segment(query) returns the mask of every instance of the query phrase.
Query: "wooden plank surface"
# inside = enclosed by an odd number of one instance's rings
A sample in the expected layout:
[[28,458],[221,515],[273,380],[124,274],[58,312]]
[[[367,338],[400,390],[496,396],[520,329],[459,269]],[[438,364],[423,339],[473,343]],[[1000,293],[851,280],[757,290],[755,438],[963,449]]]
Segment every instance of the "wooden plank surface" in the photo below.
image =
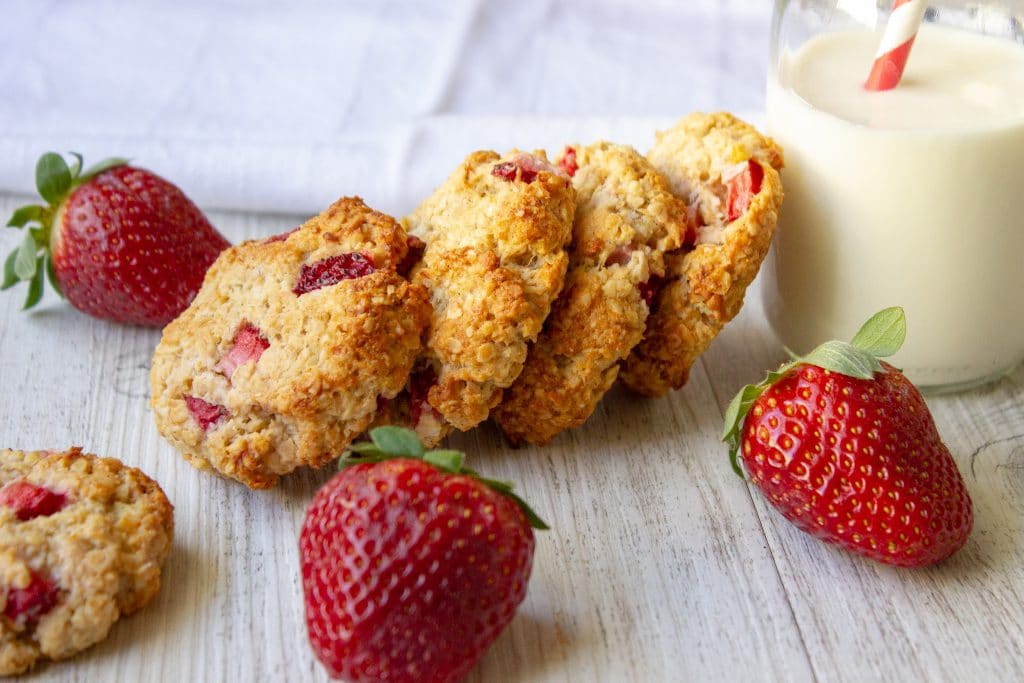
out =
[[[944,565],[921,571],[894,570],[827,547],[797,532],[731,471],[718,435],[724,407],[738,388],[781,360],[754,293],[740,317],[727,328],[695,369],[688,387],[663,400],[645,402],[616,389],[585,426],[542,449],[509,450],[490,425],[449,441],[468,452],[477,469],[515,480],[555,530],[540,535],[529,594],[517,617],[471,676],[470,681],[621,681],[756,680],[787,681],[1024,680],[1024,369],[985,390],[929,399],[941,431],[965,473],[976,507],[976,530],[965,549]],[[28,316],[19,311],[21,297],[8,293],[0,301],[0,445],[15,448],[62,448],[73,443],[140,467],[159,481],[176,507],[176,536],[159,597],[139,614],[116,625],[108,639],[68,662],[41,666],[31,680],[52,681],[317,681],[326,679],[305,641],[296,541],[306,503],[331,472],[300,472],[272,491],[256,492],[189,467],[157,434],[147,406],[149,357],[159,333],[97,322],[52,299]],[[295,217],[216,214],[212,220],[233,240],[278,233],[298,222]],[[17,243],[18,233],[0,232],[3,254]],[[7,216],[18,201],[0,196],[0,215]]]

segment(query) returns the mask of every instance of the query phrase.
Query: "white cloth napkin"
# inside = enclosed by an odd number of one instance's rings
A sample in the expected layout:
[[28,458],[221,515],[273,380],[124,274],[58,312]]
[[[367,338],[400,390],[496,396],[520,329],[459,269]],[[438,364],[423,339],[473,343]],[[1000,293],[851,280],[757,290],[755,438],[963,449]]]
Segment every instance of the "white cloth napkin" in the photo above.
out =
[[342,194],[358,194],[379,208],[402,214],[432,190],[467,152],[480,148],[560,149],[565,142],[609,139],[647,148],[656,129],[695,109],[761,110],[771,4],[762,0],[648,0],[465,0],[272,1],[220,0],[53,2],[10,0],[4,3],[0,35],[0,191],[31,192],[34,161],[45,150],[82,152],[88,163],[112,155],[126,156],[176,182],[201,206],[209,208],[311,213]]

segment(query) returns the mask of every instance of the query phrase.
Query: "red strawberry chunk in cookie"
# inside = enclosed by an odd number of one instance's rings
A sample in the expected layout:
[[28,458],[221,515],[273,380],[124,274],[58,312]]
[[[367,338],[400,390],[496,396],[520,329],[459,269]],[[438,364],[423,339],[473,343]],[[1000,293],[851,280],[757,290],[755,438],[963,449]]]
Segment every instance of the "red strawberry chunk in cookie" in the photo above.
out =
[[647,281],[639,284],[640,295],[650,309],[655,298],[660,291],[664,283],[663,278],[656,275],[652,275]]
[[760,192],[764,174],[763,168],[756,161],[750,160],[740,165],[740,171],[727,180],[728,198],[727,197],[728,220],[733,221],[740,217],[747,209],[752,199]]
[[512,181],[516,180],[517,172],[521,171],[519,178],[524,182],[529,183],[536,179],[536,172],[519,168],[515,162],[502,162],[494,166],[492,170],[492,175],[507,181]]
[[3,615],[12,621],[17,621],[27,627],[34,626],[40,618],[50,611],[58,602],[60,592],[58,586],[53,582],[33,572],[29,584],[24,588],[13,588],[8,591]]
[[297,295],[301,295],[313,291],[335,284],[343,280],[359,278],[373,273],[375,269],[371,259],[368,255],[356,252],[337,255],[302,267],[298,280],[292,291]]
[[191,415],[205,432],[222,419],[228,417],[228,412],[225,407],[215,404],[210,403],[197,397],[186,395],[184,398],[186,405]]
[[237,368],[249,362],[257,362],[261,356],[270,346],[269,341],[263,337],[259,328],[249,323],[244,323],[235,334],[231,347],[218,364],[217,369],[223,374],[230,379]]
[[561,158],[558,162],[559,167],[570,177],[573,177],[578,169],[577,154],[575,148],[567,146],[565,149]]
[[562,174],[561,170],[530,154],[519,153],[510,161],[498,163],[492,169],[492,175],[507,181],[513,181],[518,179],[526,183],[532,183],[542,171]]
[[414,371],[409,381],[410,408],[409,409],[411,422],[414,426],[419,424],[420,420],[426,415],[436,415],[434,409],[427,401],[428,390],[437,383],[437,376],[434,368],[428,365]]
[[63,494],[52,491],[44,487],[35,485],[23,480],[18,480],[10,483],[0,490],[0,505],[13,509],[18,519],[24,521],[38,517],[51,515],[62,509],[67,503],[67,497]]

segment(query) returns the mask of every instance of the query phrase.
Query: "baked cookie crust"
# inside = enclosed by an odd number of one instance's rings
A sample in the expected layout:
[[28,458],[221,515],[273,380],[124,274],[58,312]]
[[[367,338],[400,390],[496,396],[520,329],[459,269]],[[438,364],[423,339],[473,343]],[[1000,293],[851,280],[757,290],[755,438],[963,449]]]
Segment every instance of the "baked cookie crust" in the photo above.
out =
[[274,238],[246,242],[223,252],[209,271],[192,305],[165,329],[153,357],[151,373],[151,405],[159,432],[193,465],[204,470],[214,470],[254,488],[272,487],[279,477],[303,465],[318,467],[338,456],[371,423],[379,402],[392,398],[403,388],[422,343],[431,310],[423,287],[409,283],[398,271],[409,252],[404,231],[392,218],[370,209],[359,198],[343,198],[296,230]]
[[[696,212],[696,246],[671,253],[666,259],[666,282],[654,301],[643,341],[635,347],[623,365],[619,376],[627,387],[642,395],[656,397],[685,385],[695,359],[704,352],[724,325],[740,311],[748,285],[753,281],[769,248],[784,195],[779,173],[784,164],[782,151],[773,141],[728,113],[707,114],[697,113],[683,118],[675,127],[659,134],[647,158],[668,179],[676,195],[687,201]],[[731,218],[727,192],[730,179],[751,169],[762,175],[759,186],[740,215]]]
[[152,600],[159,590],[162,566],[173,541],[173,508],[157,483],[145,474],[112,458],[100,458],[73,447],[65,452],[0,450],[0,631],[0,676],[25,672],[41,659],[65,659],[105,638],[113,624],[122,616],[133,613]]
[[669,184],[648,161],[631,147],[602,142],[585,147],[568,147],[558,163],[572,174],[577,197],[569,271],[565,285],[537,341],[530,348],[525,367],[493,414],[509,442],[543,445],[564,429],[578,427],[586,421],[617,377],[619,364],[642,339],[649,310],[647,297],[648,287],[665,275],[664,253],[682,247],[686,236],[686,203],[673,194]]
[[[568,175],[549,164],[543,151],[532,154],[516,151],[500,156],[491,150],[471,153],[443,184],[404,221],[409,233],[426,244],[422,259],[413,271],[413,281],[429,290],[433,310],[425,352],[410,384],[412,407],[400,408],[387,419],[410,415],[413,426],[428,445],[434,445],[453,428],[465,431],[485,420],[523,368],[529,343],[536,339],[562,285],[569,260],[565,250],[571,236],[575,194]],[[423,386],[422,397],[416,395],[415,385]]]

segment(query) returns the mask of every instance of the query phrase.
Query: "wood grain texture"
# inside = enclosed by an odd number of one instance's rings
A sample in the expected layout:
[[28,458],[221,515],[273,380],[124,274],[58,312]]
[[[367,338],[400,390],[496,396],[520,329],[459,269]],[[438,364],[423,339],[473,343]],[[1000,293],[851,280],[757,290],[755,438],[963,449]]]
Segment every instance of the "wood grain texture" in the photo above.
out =
[[[976,505],[976,530],[964,550],[940,567],[919,571],[894,570],[825,546],[794,529],[731,471],[718,435],[724,409],[735,390],[781,360],[755,296],[696,367],[688,387],[661,401],[638,400],[616,389],[586,425],[541,449],[509,450],[491,426],[449,440],[467,451],[477,469],[516,481],[555,530],[540,535],[529,594],[516,619],[469,678],[473,681],[591,682],[598,681],[760,680],[787,681],[1024,680],[1024,369],[983,390],[929,400],[940,429],[959,461]],[[330,471],[297,473],[273,491],[257,492],[191,468],[158,436],[147,407],[149,358],[159,333],[94,321],[50,296],[36,313],[20,313],[21,291],[0,296],[0,446],[26,449],[81,445],[93,452],[117,456],[158,479],[176,507],[176,536],[159,597],[140,613],[117,624],[108,639],[68,662],[41,666],[30,680],[325,681],[305,639],[296,540],[305,506]],[[274,234],[297,223],[298,218],[220,214],[211,218],[232,240]],[[16,232],[0,232],[3,254],[18,242]],[[0,196],[0,215],[6,216],[18,201]]]

